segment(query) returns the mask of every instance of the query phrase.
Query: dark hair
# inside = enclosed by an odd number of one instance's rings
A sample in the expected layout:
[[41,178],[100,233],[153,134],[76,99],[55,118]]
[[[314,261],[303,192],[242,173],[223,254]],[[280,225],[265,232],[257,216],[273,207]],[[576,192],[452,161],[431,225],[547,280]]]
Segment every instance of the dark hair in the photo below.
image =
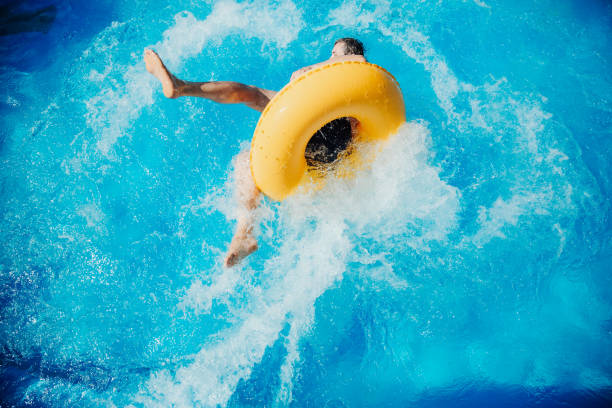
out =
[[362,42],[354,38],[347,37],[345,38],[341,38],[335,41],[334,46],[340,42],[344,43],[346,48],[346,55],[364,55],[364,48]]

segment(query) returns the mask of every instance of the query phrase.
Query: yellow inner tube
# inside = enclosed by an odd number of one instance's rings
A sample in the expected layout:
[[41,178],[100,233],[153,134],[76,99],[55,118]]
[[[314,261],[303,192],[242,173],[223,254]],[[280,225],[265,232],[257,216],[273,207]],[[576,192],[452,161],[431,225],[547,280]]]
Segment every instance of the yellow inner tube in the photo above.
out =
[[306,145],[316,131],[332,120],[342,117],[354,117],[360,122],[360,139],[365,141],[386,139],[390,134],[394,133],[405,120],[405,108],[402,94],[396,79],[382,67],[366,62],[346,61],[331,64],[312,70],[287,85],[273,97],[261,115],[253,136],[250,154],[251,171],[256,185],[263,193],[275,200],[280,201],[287,197],[305,178],[307,167],[305,156]]

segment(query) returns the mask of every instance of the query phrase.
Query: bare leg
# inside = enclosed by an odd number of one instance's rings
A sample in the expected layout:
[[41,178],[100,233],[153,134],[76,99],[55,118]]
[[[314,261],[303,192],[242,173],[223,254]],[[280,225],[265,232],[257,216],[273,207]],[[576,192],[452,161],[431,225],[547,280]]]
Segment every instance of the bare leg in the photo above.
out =
[[[151,50],[145,50],[144,58],[147,70],[161,82],[164,95],[169,98],[176,98],[182,96],[191,96],[207,98],[219,103],[243,103],[256,110],[263,111],[276,92],[255,87],[235,82],[222,81],[212,82],[189,82],[181,80],[169,72],[157,54]],[[249,166],[249,152],[243,152],[236,159],[236,177],[238,201],[240,208],[236,229],[225,259],[225,265],[230,268],[259,248],[253,234],[254,212],[259,202],[260,192],[253,181]]]
[[227,81],[203,82],[190,82],[182,80],[178,78],[169,72],[157,54],[154,51],[146,49],[144,57],[147,70],[157,78],[161,82],[164,95],[169,98],[176,98],[182,96],[191,96],[207,98],[216,102],[229,104],[238,103],[242,103],[261,112],[277,92],[235,82]]
[[225,81],[203,82],[193,82],[181,81],[179,88],[179,96],[190,96],[201,97],[209,99],[219,103],[229,104],[242,103],[260,112],[264,110],[271,98],[270,93],[275,94],[275,92],[261,89],[257,87],[236,82]]
[[243,152],[236,158],[236,186],[238,199],[240,207],[238,220],[235,232],[227,253],[225,260],[225,266],[230,267],[235,265],[258,248],[257,242],[253,234],[254,212],[259,202],[260,192],[253,181],[249,166],[249,152]]

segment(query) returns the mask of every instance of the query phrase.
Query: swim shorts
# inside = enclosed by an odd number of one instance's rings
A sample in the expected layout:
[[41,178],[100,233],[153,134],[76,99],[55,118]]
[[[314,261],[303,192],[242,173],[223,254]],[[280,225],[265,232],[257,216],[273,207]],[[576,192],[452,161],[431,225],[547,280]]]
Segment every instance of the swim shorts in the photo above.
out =
[[309,141],[306,147],[305,156],[308,166],[315,167],[332,163],[337,159],[340,153],[346,150],[352,138],[351,125],[348,118],[342,117],[328,123],[316,132]]

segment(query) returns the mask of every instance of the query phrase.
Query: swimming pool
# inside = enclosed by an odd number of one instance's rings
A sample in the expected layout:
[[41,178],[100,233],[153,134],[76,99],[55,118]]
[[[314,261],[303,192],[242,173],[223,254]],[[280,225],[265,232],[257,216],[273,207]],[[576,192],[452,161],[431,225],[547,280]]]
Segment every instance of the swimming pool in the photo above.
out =
[[[8,406],[101,406],[105,407],[278,406],[605,406],[611,402],[612,368],[612,247],[610,227],[612,102],[612,8],[606,1],[335,1],[101,2],[96,2],[36,1],[11,9],[14,32],[2,36],[1,134],[0,365],[2,402]],[[296,195],[280,204],[265,200],[259,212],[259,250],[237,268],[224,269],[221,262],[234,228],[232,158],[247,147],[259,114],[251,109],[194,99],[167,100],[142,63],[142,49],[154,47],[172,72],[191,80],[233,80],[279,90],[296,69],[327,58],[336,37],[354,36],[365,42],[367,58],[393,72],[404,92],[408,122],[377,154],[375,162],[354,179],[331,180],[321,191]]]

